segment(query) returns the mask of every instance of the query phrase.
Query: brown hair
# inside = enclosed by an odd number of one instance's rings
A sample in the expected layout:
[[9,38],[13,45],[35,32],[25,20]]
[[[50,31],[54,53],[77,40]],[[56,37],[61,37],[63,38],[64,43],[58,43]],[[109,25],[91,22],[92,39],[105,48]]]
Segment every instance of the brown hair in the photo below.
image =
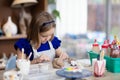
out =
[[32,44],[38,47],[41,45],[41,41],[39,39],[39,35],[40,33],[45,32],[51,29],[51,28],[55,28],[56,27],[53,17],[47,12],[41,12],[40,14],[36,15],[33,17],[29,28],[28,27],[27,35],[27,39],[32,41]]

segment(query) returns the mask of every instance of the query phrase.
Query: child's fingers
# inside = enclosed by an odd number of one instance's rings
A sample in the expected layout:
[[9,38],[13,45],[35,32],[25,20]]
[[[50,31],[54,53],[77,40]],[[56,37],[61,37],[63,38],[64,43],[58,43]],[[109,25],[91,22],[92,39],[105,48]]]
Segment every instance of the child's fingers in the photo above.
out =
[[43,62],[44,61],[50,61],[50,58],[46,55],[41,55],[39,59],[41,59],[39,60]]
[[51,60],[47,57],[46,56],[45,61],[49,61]]
[[64,60],[69,58],[67,54],[65,53],[61,53],[60,58],[60,59]]

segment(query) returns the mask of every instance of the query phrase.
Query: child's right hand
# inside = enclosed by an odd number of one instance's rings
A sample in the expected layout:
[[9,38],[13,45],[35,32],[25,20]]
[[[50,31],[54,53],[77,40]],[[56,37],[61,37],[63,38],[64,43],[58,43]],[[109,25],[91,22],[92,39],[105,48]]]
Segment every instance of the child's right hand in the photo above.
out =
[[41,55],[41,56],[37,58],[37,62],[39,63],[44,62],[48,61],[46,62],[50,61],[50,60],[49,56],[48,56],[44,54]]
[[39,57],[37,58],[36,58],[31,61],[31,64],[35,64],[45,62],[49,62],[50,60],[50,59],[47,55],[43,54]]

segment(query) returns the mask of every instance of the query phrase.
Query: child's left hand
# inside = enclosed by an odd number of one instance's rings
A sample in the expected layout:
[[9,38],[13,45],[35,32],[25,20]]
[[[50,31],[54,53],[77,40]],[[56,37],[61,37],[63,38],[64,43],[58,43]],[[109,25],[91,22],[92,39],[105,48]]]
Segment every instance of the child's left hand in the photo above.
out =
[[63,67],[64,67],[64,61],[59,58],[55,58],[52,62],[53,68],[55,68],[59,69]]
[[60,59],[65,60],[69,58],[68,54],[66,53],[61,53],[59,57]]

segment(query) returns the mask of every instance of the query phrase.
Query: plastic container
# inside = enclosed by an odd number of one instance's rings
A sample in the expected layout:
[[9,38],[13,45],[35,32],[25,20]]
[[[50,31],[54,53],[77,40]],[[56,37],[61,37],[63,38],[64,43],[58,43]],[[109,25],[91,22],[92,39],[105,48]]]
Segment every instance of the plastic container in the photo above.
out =
[[[120,73],[120,58],[112,58],[108,56],[106,56],[105,54],[104,59],[106,59],[106,69],[110,72],[116,73]],[[93,58],[97,58],[98,54],[92,51],[87,52],[89,53],[89,55],[91,63],[92,65],[92,60]]]

